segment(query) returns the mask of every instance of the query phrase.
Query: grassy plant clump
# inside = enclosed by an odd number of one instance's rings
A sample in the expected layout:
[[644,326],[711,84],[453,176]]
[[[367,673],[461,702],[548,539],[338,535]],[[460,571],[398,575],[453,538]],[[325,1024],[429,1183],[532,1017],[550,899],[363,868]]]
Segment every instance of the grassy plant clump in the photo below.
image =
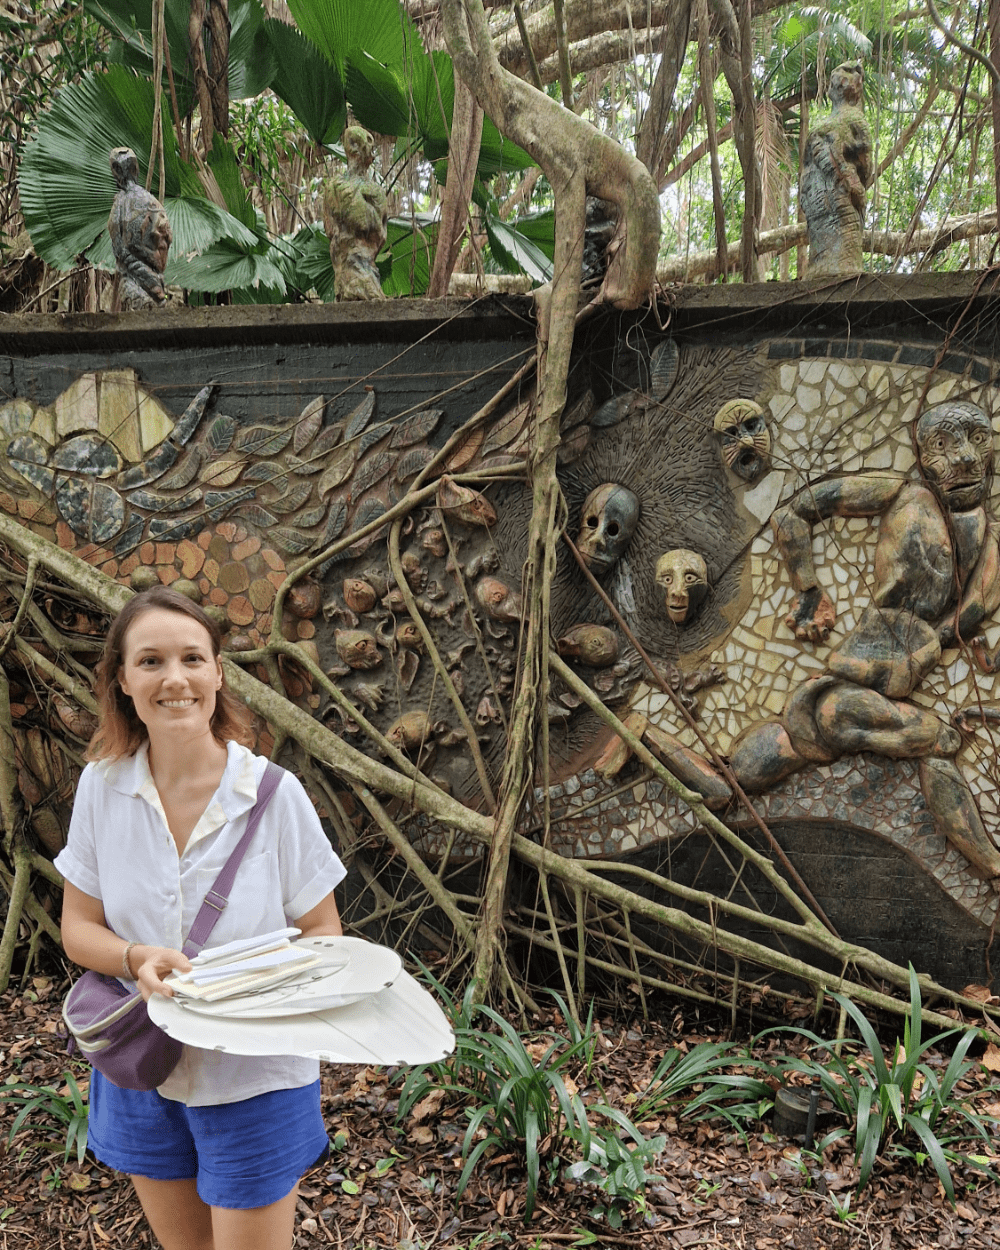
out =
[[[20,1132],[35,1131],[44,1133],[44,1137],[28,1142],[24,1149],[34,1145],[53,1150],[63,1149],[65,1163],[75,1151],[78,1162],[83,1163],[87,1147],[89,1106],[72,1073],[68,1070],[64,1073],[66,1092],[62,1092],[53,1086],[35,1086],[28,1084],[16,1083],[2,1087],[0,1095],[5,1101],[19,1106],[7,1139],[8,1148]],[[31,1116],[37,1117],[30,1123],[26,1123]]]
[[[468,1124],[462,1147],[464,1164],[455,1195],[462,1195],[478,1161],[493,1148],[516,1149],[524,1153],[527,1184],[525,1219],[530,1219],[536,1200],[543,1158],[559,1157],[561,1145],[576,1143],[589,1150],[591,1136],[587,1111],[573,1081],[567,1084],[569,1069],[591,1071],[597,1042],[590,1016],[582,1030],[572,1021],[561,997],[553,995],[568,1024],[569,1038],[551,1032],[539,1033],[529,1049],[515,1028],[489,1007],[471,1007],[471,986],[460,1006],[435,982],[435,988],[450,1006],[456,1037],[456,1050],[448,1061],[413,1069],[405,1075],[397,1116],[402,1121],[420,1100],[439,1088],[465,1102]],[[473,1026],[479,1016],[494,1027],[490,1031]]]
[[[999,1121],[974,1109],[965,1081],[979,1065],[966,1057],[979,1032],[974,1029],[945,1031],[925,1041],[922,1037],[920,984],[911,965],[910,972],[911,1008],[905,1023],[903,1040],[894,1044],[891,1061],[887,1061],[871,1023],[854,1003],[838,994],[834,996],[855,1023],[868,1054],[844,1058],[836,1052],[846,1039],[829,1043],[808,1030],[796,1029],[823,1058],[785,1058],[774,1070],[782,1077],[793,1071],[819,1083],[836,1110],[853,1125],[855,1161],[859,1168],[858,1193],[869,1183],[878,1156],[915,1161],[919,1166],[930,1161],[950,1202],[955,1202],[953,1166],[970,1167],[995,1181],[999,1178],[990,1166],[993,1159],[992,1139]],[[950,1060],[940,1075],[928,1061],[929,1052],[960,1033]],[[837,1127],[815,1146],[819,1153],[836,1140],[851,1137],[852,1127]]]
[[773,1089],[769,1083],[753,1073],[771,1071],[766,1063],[753,1057],[748,1047],[727,1043],[703,1042],[685,1052],[673,1048],[663,1055],[647,1087],[635,1100],[631,1108],[633,1118],[639,1123],[669,1113],[696,1120],[723,1119],[744,1138],[747,1128],[764,1117],[772,1107]]

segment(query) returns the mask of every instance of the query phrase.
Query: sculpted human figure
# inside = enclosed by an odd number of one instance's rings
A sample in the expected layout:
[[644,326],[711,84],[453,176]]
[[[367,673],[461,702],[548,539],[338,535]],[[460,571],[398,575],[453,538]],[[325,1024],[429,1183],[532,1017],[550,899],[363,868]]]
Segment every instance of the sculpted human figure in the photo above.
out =
[[[729,761],[740,784],[750,793],[763,792],[811,763],[829,763],[841,756],[866,751],[897,759],[917,759],[923,796],[939,831],[986,877],[1000,879],[1000,852],[987,834],[974,798],[955,761],[963,741],[959,729],[970,730],[984,718],[1000,722],[1000,708],[977,706],[958,713],[952,726],[909,699],[916,686],[938,664],[942,648],[964,639],[986,671],[998,671],[1000,653],[989,658],[978,630],[1000,605],[1000,524],[986,510],[993,476],[994,442],[990,420],[980,408],[966,401],[948,401],[928,409],[917,422],[916,439],[922,481],[879,472],[832,478],[808,489],[775,513],[771,523],[796,594],[787,622],[800,640],[825,641],[836,622],[836,607],[818,582],[812,556],[813,527],[833,517],[881,518],[874,563],[872,603],[829,660],[827,672],[804,683],[791,693],[780,719],[754,724],[733,743]],[[657,753],[685,783],[699,790],[711,806],[724,806],[730,796],[724,783],[697,754],[661,732],[669,749]]]
[[860,64],[843,64],[834,69],[830,82],[829,93],[833,106],[831,114],[813,126],[806,141],[800,180],[800,202],[807,221],[809,244],[808,277],[856,273],[862,271],[862,237],[867,188],[871,185],[873,175],[871,134],[862,110],[863,72]]
[[349,125],[343,133],[343,145],[347,159],[347,170],[338,172],[326,181],[324,191],[324,226],[330,242],[331,260],[335,276],[336,301],[380,299],[385,298],[375,261],[376,256],[386,240],[387,202],[385,192],[367,173],[374,159],[374,142],[370,133],[361,126]]
[[161,203],[138,182],[138,167],[135,155],[129,148],[121,147],[110,152],[110,164],[118,188],[108,220],[108,227],[119,280],[119,296],[122,309],[127,311],[161,306],[166,298],[163,276],[172,239],[170,226]]

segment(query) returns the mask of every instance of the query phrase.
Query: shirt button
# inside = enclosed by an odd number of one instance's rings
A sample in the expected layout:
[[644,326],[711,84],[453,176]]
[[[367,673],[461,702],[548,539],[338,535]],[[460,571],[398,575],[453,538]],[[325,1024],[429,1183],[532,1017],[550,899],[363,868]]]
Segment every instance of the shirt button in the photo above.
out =
[[175,894],[171,894],[169,897],[169,902],[172,904],[176,903],[177,899]]

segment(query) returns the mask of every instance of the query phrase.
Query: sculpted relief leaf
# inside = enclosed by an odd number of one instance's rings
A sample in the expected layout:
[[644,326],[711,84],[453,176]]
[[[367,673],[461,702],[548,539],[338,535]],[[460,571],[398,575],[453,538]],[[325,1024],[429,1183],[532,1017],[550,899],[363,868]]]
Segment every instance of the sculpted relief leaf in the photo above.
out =
[[352,495],[356,498],[385,477],[392,467],[395,459],[389,452],[383,452],[369,457],[360,464],[352,486]]
[[159,488],[163,490],[173,490],[185,488],[194,480],[203,462],[208,456],[207,449],[201,445],[195,445],[184,457],[173,472],[158,482]]
[[310,529],[320,524],[324,517],[326,512],[326,505],[324,504],[317,507],[298,513],[293,519],[294,526],[303,529]]
[[220,488],[231,485],[240,475],[246,465],[244,459],[223,458],[209,463],[202,472],[201,479],[204,485]]
[[332,448],[340,443],[344,430],[344,426],[342,422],[332,425],[321,431],[316,437],[315,442],[309,450],[309,456],[310,460],[324,455]]
[[292,430],[279,430],[272,427],[254,426],[239,432],[234,439],[234,450],[247,455],[258,455],[263,456],[276,455],[285,447],[292,437]]
[[341,534],[346,524],[347,516],[347,507],[345,501],[337,500],[332,505],[325,532],[320,540],[314,544],[315,548],[319,549],[335,541]]
[[330,461],[319,481],[318,490],[320,497],[324,497],[328,493],[347,480],[354,471],[355,453],[353,446],[347,445],[332,456]]
[[307,482],[292,486],[281,498],[270,501],[270,506],[272,510],[280,515],[288,514],[297,510],[308,498],[312,490],[312,483]]
[[407,447],[424,439],[435,431],[443,415],[443,410],[437,409],[429,409],[416,412],[396,427],[390,445],[391,449]]
[[351,413],[348,419],[345,432],[345,440],[349,441],[355,438],[367,428],[374,414],[375,408],[375,392],[367,392],[362,400]]
[[481,425],[467,433],[447,460],[445,467],[448,472],[455,472],[469,464],[479,452],[485,437],[485,426]]
[[298,531],[289,527],[279,526],[269,529],[268,534],[268,540],[291,554],[298,554],[308,549],[312,541],[311,537],[304,535]]
[[277,518],[271,513],[257,504],[246,504],[235,509],[233,515],[245,520],[259,530],[269,530],[277,524]]
[[207,442],[213,454],[220,455],[229,449],[236,431],[236,423],[231,417],[219,415],[207,430]]
[[293,440],[293,447],[296,454],[300,453],[313,439],[321,428],[325,406],[324,396],[320,395],[311,401],[303,410],[296,423]]
[[285,457],[286,463],[290,469],[301,475],[311,475],[317,473],[324,467],[322,457],[312,454],[305,459],[288,452]]
[[513,441],[522,428],[528,416],[530,404],[526,402],[518,405],[496,423],[491,430],[490,436],[483,448],[483,454],[487,455],[494,451],[505,447]]
[[430,461],[434,454],[430,449],[422,448],[414,448],[400,457],[396,473],[397,480],[401,482],[417,475]]
[[287,477],[287,470],[279,464],[267,461],[262,461],[248,467],[244,475],[244,480],[249,481],[269,482]]

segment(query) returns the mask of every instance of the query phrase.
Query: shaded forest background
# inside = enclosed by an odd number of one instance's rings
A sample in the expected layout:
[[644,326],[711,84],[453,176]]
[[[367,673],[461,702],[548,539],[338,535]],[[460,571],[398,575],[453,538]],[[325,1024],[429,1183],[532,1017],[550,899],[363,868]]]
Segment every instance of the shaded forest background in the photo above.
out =
[[[80,6],[45,0],[6,0],[0,7],[0,306],[4,311],[107,308],[111,254],[103,226],[114,190],[105,153],[120,142],[133,145],[154,192],[167,201],[176,239],[167,279],[192,302],[275,302],[333,298],[333,282],[322,231],[322,181],[343,159],[339,138],[349,110],[378,137],[375,174],[389,192],[390,230],[380,266],[387,295],[439,294],[471,290],[500,274],[527,288],[552,277],[554,237],[552,186],[531,157],[480,115],[451,67],[439,4],[422,0],[265,0],[87,0]],[[662,225],[657,270],[660,281],[802,278],[807,262],[797,192],[801,148],[811,120],[824,110],[831,70],[844,60],[863,63],[876,173],[867,212],[869,270],[885,272],[978,268],[990,262],[995,235],[997,96],[996,0],[990,6],[863,0],[834,5],[794,5],[766,0],[652,0],[648,3],[521,0],[487,10],[499,63],[588,120],[644,163],[659,187]],[[478,146],[474,171],[462,154]]]

